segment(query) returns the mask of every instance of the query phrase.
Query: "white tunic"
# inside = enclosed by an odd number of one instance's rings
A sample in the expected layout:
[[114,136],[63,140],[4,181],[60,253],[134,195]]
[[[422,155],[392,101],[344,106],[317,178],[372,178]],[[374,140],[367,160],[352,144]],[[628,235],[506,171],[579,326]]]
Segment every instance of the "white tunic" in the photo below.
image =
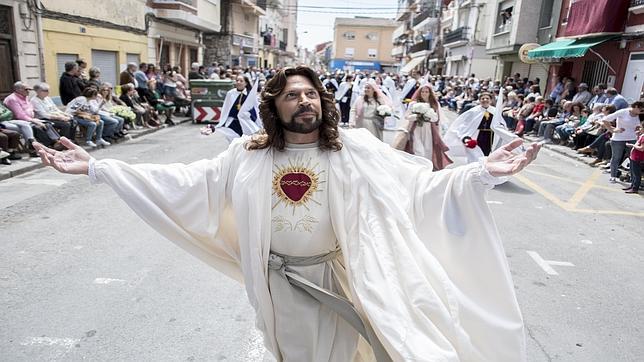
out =
[[[327,253],[339,248],[331,223],[328,195],[328,172],[329,162],[328,151],[320,151],[317,143],[300,145],[288,144],[285,151],[274,151],[273,164],[271,228],[271,251],[289,256],[313,256]],[[356,353],[358,338],[358,332],[342,318],[301,290],[293,288],[278,270],[269,270],[269,287],[275,315],[275,333],[281,356],[284,361],[336,361],[340,362],[351,361]],[[339,261],[330,262],[309,266],[289,267],[294,271],[318,286],[345,296],[344,292],[338,290],[337,283],[346,284],[346,273]]]

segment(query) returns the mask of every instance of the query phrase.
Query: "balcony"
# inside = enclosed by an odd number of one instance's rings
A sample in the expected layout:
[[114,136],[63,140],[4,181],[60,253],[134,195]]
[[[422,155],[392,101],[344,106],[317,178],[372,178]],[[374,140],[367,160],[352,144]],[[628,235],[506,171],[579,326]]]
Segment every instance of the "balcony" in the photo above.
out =
[[441,12],[440,10],[432,9],[425,9],[419,14],[415,15],[412,24],[413,28],[425,20],[429,18],[440,18],[440,14]]
[[234,46],[238,46],[245,49],[245,51],[255,53],[257,52],[257,45],[254,37],[246,35],[237,34],[233,34],[232,37],[232,43]]
[[415,53],[431,49],[431,40],[425,40],[423,41],[415,44],[411,46],[408,53]]
[[639,14],[644,13],[644,0],[632,0],[630,1],[629,12],[634,12],[632,13]]
[[407,30],[407,27],[405,23],[403,23],[397,28],[393,31],[392,36],[392,41],[397,39],[404,35]]
[[391,56],[394,57],[400,57],[403,55],[404,51],[404,47],[402,46],[398,46],[393,48],[392,47]]
[[446,47],[453,47],[465,44],[468,42],[468,38],[467,33],[468,27],[461,27],[454,30],[443,35],[443,42]]
[[155,16],[187,27],[204,31],[220,31],[221,26],[218,21],[213,21],[199,17],[197,11],[195,0],[148,0],[147,4],[153,11]]
[[287,43],[283,41],[279,41],[279,49],[283,51],[286,51]]

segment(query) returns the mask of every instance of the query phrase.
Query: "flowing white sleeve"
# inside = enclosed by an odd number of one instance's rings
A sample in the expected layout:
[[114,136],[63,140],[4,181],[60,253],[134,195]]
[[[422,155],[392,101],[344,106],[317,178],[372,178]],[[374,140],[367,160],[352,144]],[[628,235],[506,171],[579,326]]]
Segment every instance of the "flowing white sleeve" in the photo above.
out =
[[90,160],[88,175],[92,183],[104,183],[110,186],[127,205],[150,226],[163,236],[185,250],[236,280],[241,280],[241,272],[239,266],[239,251],[232,213],[227,206],[229,183],[231,176],[231,150],[233,146],[213,160],[203,160],[188,164],[171,164],[167,165],[145,164],[131,165],[121,161],[111,159],[99,160]]

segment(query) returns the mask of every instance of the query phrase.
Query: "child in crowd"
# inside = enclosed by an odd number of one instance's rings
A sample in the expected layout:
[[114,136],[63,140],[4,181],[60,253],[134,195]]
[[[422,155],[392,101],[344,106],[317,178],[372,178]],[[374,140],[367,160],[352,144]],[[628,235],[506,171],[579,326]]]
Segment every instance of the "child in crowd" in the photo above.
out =
[[624,189],[625,192],[635,194],[639,193],[639,189],[641,185],[641,179],[642,175],[641,170],[644,163],[644,133],[640,127],[638,134],[638,141],[634,144],[627,144],[627,146],[631,146],[632,148],[630,155],[630,162],[631,184],[628,188]]

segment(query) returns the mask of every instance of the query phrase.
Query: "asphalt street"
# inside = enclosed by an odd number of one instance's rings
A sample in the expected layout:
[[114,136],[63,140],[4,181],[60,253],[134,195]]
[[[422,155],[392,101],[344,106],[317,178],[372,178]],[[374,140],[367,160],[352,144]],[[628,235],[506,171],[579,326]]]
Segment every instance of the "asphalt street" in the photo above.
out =
[[[42,169],[0,182],[0,324],[0,360],[7,361],[182,361],[271,361],[262,346],[261,337],[254,328],[254,315],[241,286],[213,270],[164,239],[137,218],[106,185],[90,186],[86,177],[62,175],[50,169]],[[644,245],[641,231],[644,219],[644,197],[624,194],[617,185],[608,184],[608,175],[544,149],[537,161],[521,174],[488,193],[488,202],[502,235],[527,328],[529,361],[638,361],[644,357],[644,279],[641,274],[644,258]],[[185,124],[95,152],[95,158],[114,158],[133,163],[144,162],[162,163],[185,162],[214,157],[227,146],[221,135],[201,136],[197,125]]]

